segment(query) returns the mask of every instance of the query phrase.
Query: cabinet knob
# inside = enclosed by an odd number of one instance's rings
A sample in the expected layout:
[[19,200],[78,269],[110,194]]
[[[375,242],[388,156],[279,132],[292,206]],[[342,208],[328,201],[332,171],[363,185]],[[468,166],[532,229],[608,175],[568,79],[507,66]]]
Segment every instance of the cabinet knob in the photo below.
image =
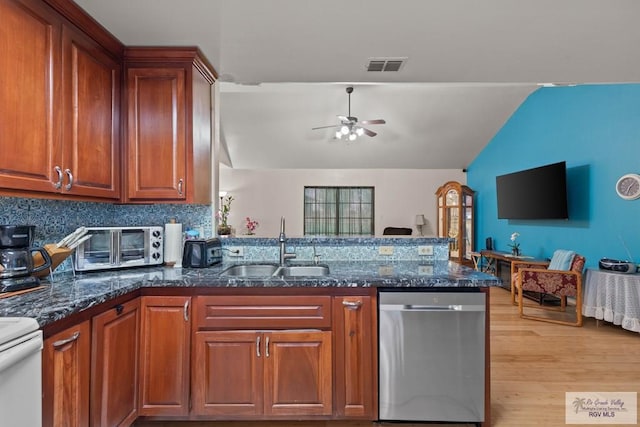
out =
[[55,189],[60,189],[62,186],[63,174],[62,170],[59,166],[55,166],[54,169],[58,177],[58,180],[53,184]]
[[118,315],[122,314],[123,310],[124,310],[124,306],[121,304],[119,304],[114,307],[114,310],[115,308],[116,312]]
[[66,186],[65,185],[65,190],[71,190],[72,187],[74,182],[74,177],[70,169],[65,169],[64,172],[67,176],[68,178],[68,182]]

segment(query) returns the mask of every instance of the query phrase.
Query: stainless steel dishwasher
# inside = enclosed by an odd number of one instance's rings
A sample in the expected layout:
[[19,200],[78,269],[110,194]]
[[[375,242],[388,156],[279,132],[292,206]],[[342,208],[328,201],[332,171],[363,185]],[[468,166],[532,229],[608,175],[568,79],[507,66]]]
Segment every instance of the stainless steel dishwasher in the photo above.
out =
[[429,291],[407,291],[381,288],[379,292],[379,420],[384,421],[425,421],[481,423],[484,419],[485,387],[485,294],[474,289],[469,292]]

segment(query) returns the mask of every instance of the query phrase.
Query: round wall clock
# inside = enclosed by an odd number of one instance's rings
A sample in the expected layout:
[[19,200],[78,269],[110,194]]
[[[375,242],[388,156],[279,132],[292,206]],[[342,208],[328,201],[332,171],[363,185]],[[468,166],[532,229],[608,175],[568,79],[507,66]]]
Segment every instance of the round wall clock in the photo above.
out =
[[640,175],[636,174],[626,174],[619,178],[616,184],[616,191],[618,195],[622,198],[627,200],[631,200],[636,199],[640,197]]

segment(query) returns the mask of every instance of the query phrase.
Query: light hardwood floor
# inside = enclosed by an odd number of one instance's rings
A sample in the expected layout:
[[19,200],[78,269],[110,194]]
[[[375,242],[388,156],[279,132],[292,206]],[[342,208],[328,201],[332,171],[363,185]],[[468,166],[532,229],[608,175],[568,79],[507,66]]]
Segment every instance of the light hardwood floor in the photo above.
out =
[[[509,293],[502,288],[492,288],[490,297],[491,365],[491,409],[492,427],[516,427],[539,426],[548,427],[565,426],[565,392],[618,391],[640,392],[640,334],[628,331],[604,322],[597,325],[594,319],[585,317],[583,327],[573,327],[523,319],[519,319],[516,306],[511,305]],[[371,427],[376,424],[360,422],[241,422],[161,423],[145,423],[137,422],[136,426],[161,427],[339,427]],[[402,427],[418,426],[420,424],[402,424]]]

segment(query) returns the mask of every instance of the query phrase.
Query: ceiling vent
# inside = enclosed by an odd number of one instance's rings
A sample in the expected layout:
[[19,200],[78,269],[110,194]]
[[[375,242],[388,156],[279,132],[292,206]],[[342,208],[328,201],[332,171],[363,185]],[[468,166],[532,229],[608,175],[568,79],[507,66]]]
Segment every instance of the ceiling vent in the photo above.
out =
[[369,61],[366,67],[368,72],[396,72],[401,69],[408,58],[404,57],[397,58],[369,58]]

